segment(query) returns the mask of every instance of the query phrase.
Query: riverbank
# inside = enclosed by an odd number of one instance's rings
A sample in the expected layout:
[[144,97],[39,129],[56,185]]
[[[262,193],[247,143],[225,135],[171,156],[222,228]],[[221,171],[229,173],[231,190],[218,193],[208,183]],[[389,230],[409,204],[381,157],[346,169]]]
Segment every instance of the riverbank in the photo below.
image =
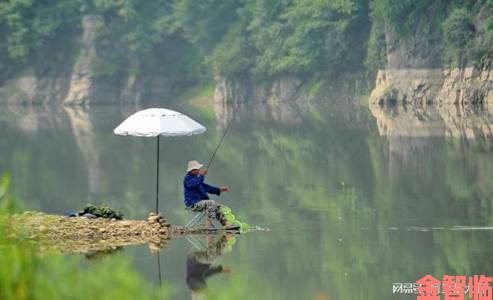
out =
[[166,247],[168,240],[189,234],[201,233],[201,229],[191,229],[176,225],[171,225],[165,217],[151,213],[147,220],[120,220],[99,218],[95,219],[90,219],[83,217],[68,217],[28,211],[23,213],[5,216],[0,219],[1,224],[5,229],[7,240],[12,241],[18,240],[27,241],[39,247],[40,252],[71,253],[81,253],[85,254],[116,249],[123,246],[143,244],[148,244],[151,251],[155,251]]

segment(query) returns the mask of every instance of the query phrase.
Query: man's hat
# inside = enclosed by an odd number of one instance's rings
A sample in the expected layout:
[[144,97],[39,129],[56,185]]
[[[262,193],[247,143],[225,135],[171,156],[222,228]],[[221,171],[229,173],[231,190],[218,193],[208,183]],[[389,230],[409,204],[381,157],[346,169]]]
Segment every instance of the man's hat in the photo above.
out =
[[203,165],[199,163],[199,162],[195,160],[192,160],[188,162],[188,166],[187,171],[188,172],[195,169],[199,169],[203,167]]

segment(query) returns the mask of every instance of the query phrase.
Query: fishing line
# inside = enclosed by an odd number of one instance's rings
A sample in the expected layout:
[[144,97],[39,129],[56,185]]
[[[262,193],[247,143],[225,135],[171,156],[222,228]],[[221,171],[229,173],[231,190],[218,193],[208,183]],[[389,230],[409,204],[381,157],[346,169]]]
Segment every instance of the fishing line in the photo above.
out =
[[[233,119],[233,117],[229,122],[217,146],[211,156],[208,163],[207,162],[206,169],[210,169],[209,168],[218,150],[222,144],[223,141],[228,132],[231,125],[232,125]],[[233,116],[234,118],[234,113]]]

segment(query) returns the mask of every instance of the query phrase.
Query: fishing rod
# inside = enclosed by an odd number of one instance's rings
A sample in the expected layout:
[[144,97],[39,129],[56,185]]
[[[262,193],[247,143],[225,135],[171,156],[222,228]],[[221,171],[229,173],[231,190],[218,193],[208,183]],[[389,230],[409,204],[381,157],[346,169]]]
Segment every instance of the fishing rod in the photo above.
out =
[[218,150],[222,144],[223,141],[228,132],[233,120],[233,117],[229,122],[222,136],[210,158],[208,164],[207,162],[206,169],[208,170],[212,162],[213,161]]

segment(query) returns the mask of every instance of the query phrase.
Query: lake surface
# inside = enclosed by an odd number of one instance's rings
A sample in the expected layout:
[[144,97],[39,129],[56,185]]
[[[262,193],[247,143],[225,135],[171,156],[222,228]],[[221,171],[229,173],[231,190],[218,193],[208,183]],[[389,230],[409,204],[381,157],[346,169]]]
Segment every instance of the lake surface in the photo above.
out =
[[[493,243],[493,172],[492,123],[488,108],[475,109],[423,107],[419,108],[345,105],[322,102],[307,104],[248,105],[227,110],[184,105],[167,105],[172,109],[182,111],[207,127],[209,131],[199,136],[161,139],[160,208],[173,224],[183,224],[192,216],[183,209],[181,182],[189,159],[206,162],[217,144],[229,119],[233,119],[230,131],[218,153],[207,177],[209,183],[229,186],[231,191],[216,200],[232,208],[238,218],[250,224],[271,229],[240,235],[226,247],[217,247],[218,243],[198,236],[195,243],[216,245],[209,258],[231,272],[213,275],[206,280],[208,299],[415,299],[416,295],[393,295],[393,283],[411,283],[429,273],[440,279],[444,274],[461,275],[488,274],[493,261],[490,250]],[[142,107],[122,106],[93,106],[89,108],[2,106],[0,110],[0,173],[10,172],[12,176],[12,191],[26,209],[58,214],[83,208],[86,203],[105,204],[123,212],[127,218],[145,218],[154,207],[156,139],[114,136],[112,130],[125,118]],[[204,257],[191,242],[181,239],[172,241],[159,254],[161,283],[170,286],[173,299],[184,299],[200,296],[189,288],[203,287],[203,282],[187,280],[187,265]],[[147,246],[134,246],[121,250],[149,281],[159,284],[157,257]]]

